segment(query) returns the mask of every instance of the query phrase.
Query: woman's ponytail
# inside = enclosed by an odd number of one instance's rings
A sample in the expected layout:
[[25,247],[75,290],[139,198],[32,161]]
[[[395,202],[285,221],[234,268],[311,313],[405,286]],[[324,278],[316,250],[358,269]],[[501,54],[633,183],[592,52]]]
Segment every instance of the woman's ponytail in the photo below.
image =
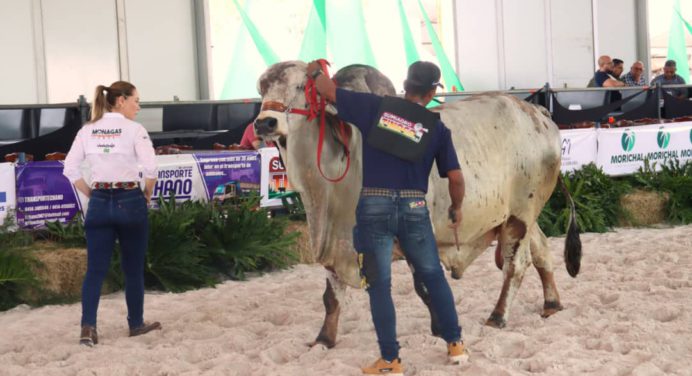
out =
[[106,112],[106,108],[107,104],[106,99],[106,93],[108,89],[105,85],[98,85],[96,88],[92,105],[91,116],[91,123],[100,120],[103,116],[104,112]]
[[124,81],[116,81],[109,87],[102,85],[98,85],[96,88],[91,113],[91,121],[92,123],[100,120],[105,112],[110,112],[116,105],[117,98],[121,96],[129,97],[136,88],[131,83]]

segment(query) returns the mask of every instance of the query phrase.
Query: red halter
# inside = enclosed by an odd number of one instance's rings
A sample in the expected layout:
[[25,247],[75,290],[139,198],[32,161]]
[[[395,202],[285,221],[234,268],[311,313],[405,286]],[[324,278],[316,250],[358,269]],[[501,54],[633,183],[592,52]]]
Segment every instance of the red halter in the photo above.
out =
[[[319,135],[317,153],[317,163],[318,169],[323,178],[331,182],[337,183],[344,179],[350,167],[350,151],[348,147],[350,139],[350,133],[347,129],[348,125],[340,120],[338,124],[339,130],[339,137],[344,146],[347,160],[346,168],[343,174],[337,178],[329,178],[323,172],[321,166],[321,159],[325,134],[326,114],[326,99],[318,94],[315,81],[309,76],[304,90],[306,101],[308,105],[306,109],[289,108],[285,104],[274,101],[263,102],[261,110],[263,111],[268,110],[280,112],[291,113],[306,116],[308,121],[312,121],[319,116]],[[329,64],[325,59],[318,59],[319,62],[325,75],[329,76],[327,68]]]

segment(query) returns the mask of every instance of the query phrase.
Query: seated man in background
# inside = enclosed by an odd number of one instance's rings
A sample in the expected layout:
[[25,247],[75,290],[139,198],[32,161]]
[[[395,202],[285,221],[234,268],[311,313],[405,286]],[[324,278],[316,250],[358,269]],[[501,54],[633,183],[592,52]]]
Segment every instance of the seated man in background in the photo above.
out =
[[613,64],[613,68],[611,69],[611,73],[614,78],[619,81],[623,81],[620,78],[624,70],[624,61],[620,59],[616,58],[612,59]]
[[[596,71],[591,79],[587,85],[587,87],[608,87],[623,86],[621,82],[617,78],[614,74],[613,70],[614,68],[613,60],[607,55],[602,55],[598,60],[599,70]],[[615,59],[621,62],[623,61],[619,59]],[[620,68],[620,73],[622,73],[622,68]]]
[[613,70],[614,66],[613,61],[609,56],[603,54],[598,60],[599,70],[595,72],[594,77],[596,87],[619,87],[624,86],[624,83],[620,82],[614,74]]
[[[685,80],[680,76],[676,74],[676,61],[672,60],[667,60],[664,66],[664,73],[654,78],[651,82],[651,86],[658,84],[665,85],[686,84]],[[687,88],[666,88],[665,91],[669,94],[675,97],[682,99],[686,98]]]
[[646,86],[646,79],[643,74],[644,66],[641,61],[635,61],[632,65],[630,71],[622,77],[622,81],[624,82],[625,86]]
[[250,122],[247,126],[241,139],[240,145],[240,149],[249,150],[256,150],[263,147],[274,147],[275,145],[270,141],[265,142],[265,141],[257,137],[254,130],[254,122]]
[[[621,87],[625,84],[619,80],[617,74],[614,70],[615,68],[614,62],[608,55],[603,55],[598,59],[599,70],[595,72],[594,79],[596,87]],[[610,91],[610,103],[618,101],[622,99],[622,94],[618,91]],[[619,73],[622,73],[622,67],[623,63],[621,59],[616,59],[619,63]]]

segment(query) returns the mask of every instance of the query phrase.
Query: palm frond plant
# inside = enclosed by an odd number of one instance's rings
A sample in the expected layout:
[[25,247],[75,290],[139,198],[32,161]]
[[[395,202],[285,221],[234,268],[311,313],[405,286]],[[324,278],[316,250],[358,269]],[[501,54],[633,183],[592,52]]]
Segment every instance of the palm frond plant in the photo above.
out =
[[145,281],[147,287],[176,292],[207,286],[213,286],[217,281],[214,270],[208,266],[206,249],[194,232],[196,222],[201,215],[203,203],[192,202],[176,203],[173,196],[167,200],[159,199],[159,209],[149,212],[149,246],[147,252],[145,270]]
[[243,201],[222,204],[216,207],[211,216],[207,225],[203,227],[200,235],[202,242],[208,247],[211,262],[218,267],[229,277],[235,279],[244,279],[247,272],[262,271],[284,268],[295,263],[299,259],[293,248],[299,234],[295,232],[285,235],[286,219],[270,219],[267,211],[259,208],[260,196],[254,196],[246,197]]
[[[631,189],[630,185],[625,181],[609,177],[599,168],[593,164],[589,164],[578,170],[566,174],[562,174],[562,178],[575,204],[577,211],[577,221],[582,231],[591,232],[605,232],[617,224],[617,219],[624,214],[620,205],[620,197]],[[565,233],[569,222],[570,208],[561,190],[556,188],[544,208],[538,220],[539,225],[547,236],[561,235]]]
[[4,221],[0,226],[0,250],[11,249],[28,246],[34,243],[34,238],[30,232],[19,229],[16,220],[16,214],[15,210],[9,210]]
[[35,284],[36,280],[31,268],[31,260],[24,250],[13,249],[7,250],[0,251],[0,311],[11,308],[24,301],[20,298],[21,289]]
[[0,311],[11,308],[23,302],[20,296],[21,290],[28,286],[32,286],[36,284],[36,278],[32,269],[32,263],[34,262],[30,256],[29,251],[26,247],[33,243],[33,238],[30,233],[17,229],[14,213],[10,212],[5,219],[4,223],[0,227]]
[[58,221],[46,222],[45,225],[49,240],[52,240],[64,246],[71,247],[86,247],[86,241],[84,225],[81,213],[77,212],[70,221],[65,224]]

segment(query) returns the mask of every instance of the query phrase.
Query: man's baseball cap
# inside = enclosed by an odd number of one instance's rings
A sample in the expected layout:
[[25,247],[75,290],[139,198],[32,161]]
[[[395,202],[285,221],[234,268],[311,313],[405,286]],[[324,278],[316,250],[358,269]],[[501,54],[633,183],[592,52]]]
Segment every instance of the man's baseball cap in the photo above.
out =
[[405,86],[412,86],[430,90],[436,86],[442,88],[444,88],[440,81],[441,75],[440,69],[433,63],[425,61],[417,61],[409,66],[407,77],[404,83]]

